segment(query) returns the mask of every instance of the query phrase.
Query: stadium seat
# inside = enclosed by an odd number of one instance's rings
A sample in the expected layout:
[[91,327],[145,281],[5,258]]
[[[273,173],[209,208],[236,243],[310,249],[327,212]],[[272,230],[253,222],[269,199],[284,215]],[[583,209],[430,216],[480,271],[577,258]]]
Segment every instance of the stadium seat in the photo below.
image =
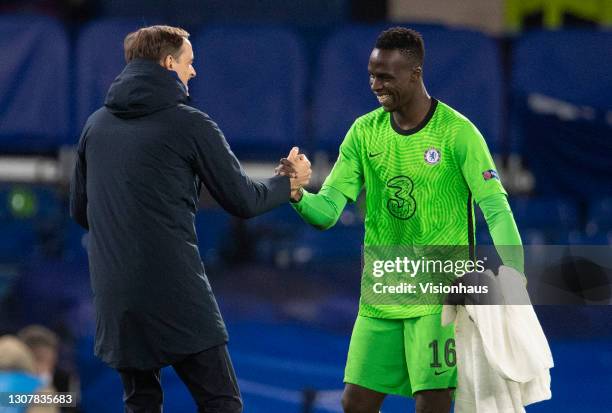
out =
[[100,12],[108,16],[121,17],[142,17],[163,19],[168,24],[180,23],[181,27],[193,27],[208,22],[249,23],[292,23],[306,26],[335,24],[345,19],[349,11],[348,0],[310,0],[306,2],[288,2],[284,0],[259,0],[255,2],[247,0],[131,0],[129,1],[104,1],[99,4]]
[[32,189],[33,193],[37,200],[38,205],[37,212],[38,218],[46,220],[60,220],[65,217],[68,213],[67,199],[60,194],[55,188],[42,186],[34,186]]
[[123,50],[123,41],[126,35],[142,26],[142,22],[134,20],[118,19],[106,19],[92,22],[83,29],[79,35],[76,48],[77,72],[76,118],[74,135],[72,144],[76,144],[79,134],[87,119],[92,113],[103,105],[106,94],[112,82],[125,66],[125,62]]
[[0,262],[4,264],[15,264],[22,263],[34,256],[36,247],[37,235],[33,220],[13,220],[0,223],[2,226],[2,236],[0,236]]
[[74,263],[75,262],[87,262],[88,257],[87,252],[87,248],[89,237],[88,232],[78,225],[74,220],[70,219],[68,223],[62,228],[63,236],[63,255],[66,262]]
[[585,230],[585,235],[590,242],[594,244],[612,244],[612,198],[605,198],[591,203],[588,211],[587,224]]
[[612,231],[608,234],[602,232],[598,232],[593,234],[589,234],[581,232],[573,232],[568,235],[570,236],[558,240],[558,244],[563,244],[568,243],[572,245],[612,245]]
[[[163,20],[171,13],[173,8],[188,8],[192,9],[197,6],[194,4],[185,4],[189,1],[193,2],[193,0],[132,0],[130,1],[106,1],[100,2],[98,6],[100,14],[106,16],[113,18],[130,18],[135,19],[139,18],[154,19],[158,19]],[[202,12],[198,10],[194,14],[201,14]],[[140,25],[148,25],[146,22]]]
[[244,221],[248,235],[253,241],[255,248],[255,258],[258,263],[267,264],[283,268],[288,267],[293,260],[292,253],[295,242],[303,237],[303,233],[307,229],[307,225],[291,207],[287,204],[252,219]]
[[4,222],[13,218],[13,214],[11,210],[11,205],[9,195],[12,187],[3,184],[0,188],[0,221]]
[[219,125],[231,146],[241,157],[256,158],[275,161],[282,155],[286,155],[292,145],[301,143],[304,127],[303,123],[306,65],[301,43],[292,32],[278,28],[216,26],[194,34],[195,68],[199,75],[190,84],[191,93],[197,107],[210,115]]
[[[355,206],[351,204],[346,207],[336,225],[329,230],[323,231],[316,229],[305,223],[299,215],[288,205],[277,208],[267,213],[244,222],[246,226],[245,232],[252,242],[255,253],[254,259],[260,264],[269,265],[282,269],[291,268],[312,271],[324,272],[333,267],[355,264],[358,268],[361,261],[361,247],[363,243],[363,220],[360,216]],[[344,278],[344,273],[336,275]]]
[[15,185],[1,185],[0,190],[0,225],[3,229],[0,239],[0,261],[7,263],[17,263],[44,256],[61,254],[61,229],[66,215],[65,206],[59,196],[53,189],[46,187]]
[[0,59],[3,65],[0,74],[0,151],[15,153],[52,152],[69,140],[70,105],[69,94],[70,89],[69,76],[70,61],[68,50],[68,40],[64,30],[58,22],[49,18],[36,16],[7,15],[0,16]]
[[12,184],[2,184],[0,187],[0,220],[9,220],[17,218],[34,218],[55,219],[60,217],[65,211],[62,199],[57,191],[50,187]]
[[522,241],[524,245],[538,245],[555,244],[558,239],[556,239],[556,234],[547,233],[539,227],[523,227],[520,232]]
[[351,204],[346,207],[335,226],[325,231],[321,231],[307,225],[292,245],[292,254],[294,262],[299,268],[323,275],[329,280],[333,279],[343,281],[350,280],[358,277],[361,271],[362,253],[364,238],[364,224],[355,205]]
[[219,208],[215,209],[209,209],[201,210],[196,214],[195,225],[196,232],[198,239],[198,245],[201,258],[206,264],[216,264],[220,257],[220,253],[225,246],[225,241],[230,237],[231,217],[228,213]]
[[512,59],[511,106],[509,127],[510,147],[512,152],[521,154],[536,180],[536,192],[541,196],[579,197],[589,199],[604,196],[612,196],[612,171],[609,167],[609,154],[612,149],[609,137],[612,130],[609,118],[610,103],[612,99],[612,79],[609,68],[612,64],[612,32],[570,30],[549,32],[531,32],[519,38],[513,50]]
[[520,198],[514,197],[510,199],[510,204],[516,221],[519,226],[523,225],[527,227],[539,227],[537,226],[548,227],[557,226],[566,229],[575,229],[578,224],[578,219],[576,207],[571,201],[562,199],[544,198]]
[[60,260],[32,260],[24,265],[21,277],[16,286],[16,295],[20,297],[20,312],[28,323],[42,323],[53,313],[54,321],[59,323],[63,321],[75,332],[80,330],[80,320],[69,320],[68,314],[73,314],[79,308],[91,302],[91,287],[86,263],[68,264]]
[[612,32],[568,30],[566,31],[539,31],[527,33],[518,39],[512,52],[512,94],[524,96],[533,92],[574,103],[606,109],[612,99],[612,77],[609,72],[609,68],[612,63]]
[[525,243],[533,244],[538,242],[549,243],[554,243],[562,238],[567,239],[570,233],[579,229],[579,224],[577,208],[575,204],[568,200],[551,198],[511,198],[510,203],[514,217],[522,237],[525,238]]
[[589,209],[589,213],[588,220],[596,224],[603,230],[612,230],[612,198],[606,198],[594,202],[590,205]]
[[[464,114],[480,129],[493,153],[498,153],[501,149],[499,142],[501,129],[502,97],[501,66],[495,41],[479,33],[461,30],[451,30],[439,27],[408,25],[422,32],[425,44],[424,81],[431,95],[450,105]],[[380,106],[369,89],[367,67],[368,59],[378,34],[388,26],[346,26],[333,34],[322,48],[315,77],[313,117],[315,147],[335,152],[354,119]]]

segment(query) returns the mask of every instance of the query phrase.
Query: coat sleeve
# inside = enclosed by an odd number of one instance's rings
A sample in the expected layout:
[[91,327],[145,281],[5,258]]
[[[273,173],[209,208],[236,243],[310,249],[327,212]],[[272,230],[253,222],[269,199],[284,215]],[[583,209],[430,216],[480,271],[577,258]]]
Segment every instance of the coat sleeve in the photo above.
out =
[[193,154],[192,160],[195,171],[216,201],[227,211],[233,215],[244,218],[250,218],[261,214],[289,201],[290,191],[289,177],[278,176],[262,181],[254,181],[245,173],[238,160],[230,148],[223,134],[215,122],[206,115],[202,114],[195,123],[197,128],[194,133]]
[[86,165],[85,150],[87,134],[87,126],[83,132],[80,138],[77,149],[76,160],[70,184],[70,216],[82,227],[89,230],[89,226],[87,216],[87,204],[88,202],[86,186]]

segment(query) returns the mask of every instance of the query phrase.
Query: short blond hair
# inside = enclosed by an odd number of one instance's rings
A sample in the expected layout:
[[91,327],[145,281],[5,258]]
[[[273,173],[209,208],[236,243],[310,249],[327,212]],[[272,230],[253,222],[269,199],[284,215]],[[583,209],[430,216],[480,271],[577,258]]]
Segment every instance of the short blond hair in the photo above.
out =
[[170,55],[177,59],[185,39],[188,39],[190,35],[186,30],[176,27],[161,25],[156,25],[142,28],[134,32],[128,34],[124,40],[124,49],[125,59],[128,63],[134,59],[139,58],[161,61]]
[[23,372],[34,373],[34,358],[28,347],[20,340],[16,337],[11,335],[5,335],[0,337],[0,370],[11,371],[19,371]]

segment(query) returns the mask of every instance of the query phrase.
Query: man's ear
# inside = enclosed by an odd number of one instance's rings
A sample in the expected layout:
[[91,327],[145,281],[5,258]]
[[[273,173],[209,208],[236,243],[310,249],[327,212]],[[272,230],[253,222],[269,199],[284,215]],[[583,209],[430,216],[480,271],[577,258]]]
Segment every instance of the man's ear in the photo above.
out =
[[420,66],[415,66],[413,69],[411,76],[411,80],[414,81],[416,81],[420,79],[422,75],[422,67]]
[[169,54],[163,59],[162,64],[162,66],[168,70],[170,70],[173,68],[174,60],[173,56],[170,54]]

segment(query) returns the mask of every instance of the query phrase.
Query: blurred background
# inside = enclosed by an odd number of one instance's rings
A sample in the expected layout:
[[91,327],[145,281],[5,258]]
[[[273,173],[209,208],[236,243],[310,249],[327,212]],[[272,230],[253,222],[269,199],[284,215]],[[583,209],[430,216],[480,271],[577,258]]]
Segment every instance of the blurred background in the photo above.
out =
[[[525,244],[612,246],[612,0],[604,0],[148,0],[2,0],[0,10],[0,334],[16,334],[29,346],[37,374],[53,378],[55,389],[80,393],[77,411],[95,413],[122,411],[119,376],[93,357],[94,318],[87,266],[87,235],[68,216],[67,187],[80,130],[89,114],[102,105],[108,86],[124,66],[122,42],[126,34],[143,26],[162,23],[184,27],[192,34],[198,76],[189,83],[194,105],[214,117],[251,176],[270,177],[276,162],[295,144],[308,154],[314,169],[312,189],[316,190],[331,168],[341,141],[353,120],[378,106],[368,87],[367,60],[379,31],[394,25],[406,25],[423,33],[426,49],[424,76],[430,94],[461,111],[473,121],[485,136],[507,191]],[[230,347],[248,413],[341,412],[339,398],[350,333],[357,311],[364,212],[360,202],[347,208],[336,227],[323,233],[307,227],[288,206],[247,221],[231,218],[204,192],[196,221],[201,255],[230,331]],[[537,311],[552,348],[557,366],[551,371],[553,399],[528,408],[529,412],[612,412],[612,311],[610,305],[577,306],[537,306]],[[187,392],[171,369],[163,372],[167,412],[195,411]],[[411,411],[412,401],[393,397],[384,402],[383,413]],[[483,245],[491,242],[482,214],[477,215],[477,237]]]

